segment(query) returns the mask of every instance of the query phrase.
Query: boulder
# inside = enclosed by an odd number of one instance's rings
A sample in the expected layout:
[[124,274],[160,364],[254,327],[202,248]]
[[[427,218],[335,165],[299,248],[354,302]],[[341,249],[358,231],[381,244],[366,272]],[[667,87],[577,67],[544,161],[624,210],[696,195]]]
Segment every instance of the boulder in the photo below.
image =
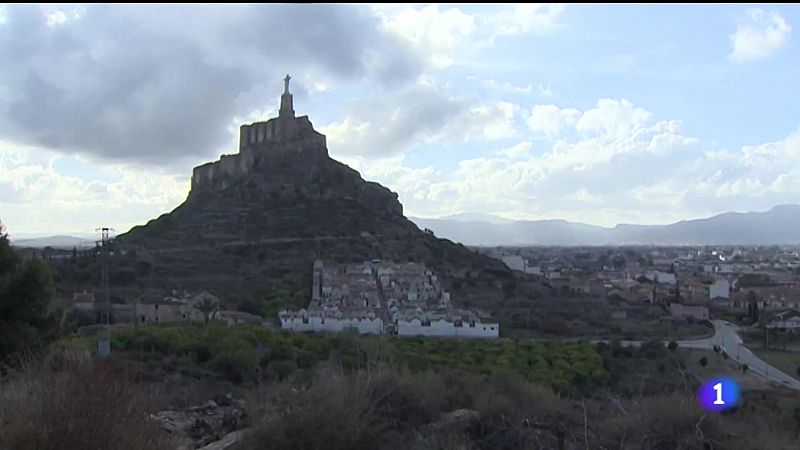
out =
[[[230,395],[226,394],[197,406],[193,406],[182,410],[171,410],[161,411],[149,417],[153,420],[160,423],[162,429],[176,437],[181,450],[201,448],[218,449],[228,448],[240,439],[241,434],[231,435],[246,426],[248,417],[243,400],[233,399]],[[207,447],[212,444],[223,440],[230,443],[225,446]]]

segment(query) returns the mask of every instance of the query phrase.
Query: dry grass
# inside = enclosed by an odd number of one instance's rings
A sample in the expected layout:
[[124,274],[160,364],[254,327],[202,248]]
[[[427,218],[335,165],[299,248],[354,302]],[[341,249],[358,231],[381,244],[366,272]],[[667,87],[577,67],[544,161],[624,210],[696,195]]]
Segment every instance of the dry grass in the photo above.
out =
[[147,419],[147,413],[151,411],[152,401],[122,373],[108,365],[92,361],[87,355],[75,350],[67,350],[38,361],[31,358],[26,359],[7,375],[0,391],[0,449],[60,450],[97,449],[122,450],[150,450],[173,449],[168,435]]

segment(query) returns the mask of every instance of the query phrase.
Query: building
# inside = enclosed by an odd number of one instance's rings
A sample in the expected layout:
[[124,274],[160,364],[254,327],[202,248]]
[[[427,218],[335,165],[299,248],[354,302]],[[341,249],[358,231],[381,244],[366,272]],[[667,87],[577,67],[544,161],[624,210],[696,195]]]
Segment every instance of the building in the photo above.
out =
[[397,335],[402,336],[450,337],[461,338],[495,338],[499,337],[499,324],[495,323],[484,323],[477,319],[467,321],[457,320],[449,320],[444,318],[430,319],[423,317],[415,316],[407,320],[403,319],[397,320]]
[[226,310],[218,311],[214,314],[213,320],[224,322],[228,325],[236,325],[250,323],[261,324],[264,319],[260,316],[240,311]]
[[524,272],[526,267],[526,262],[521,256],[515,255],[505,255],[507,256],[502,256],[502,260],[505,265],[510,269],[522,272]]
[[72,298],[72,303],[94,303],[95,301],[94,293],[84,290],[81,292],[74,292]]
[[193,304],[181,303],[168,300],[154,303],[140,303],[138,302],[134,304],[134,313],[137,323],[144,324],[159,323],[204,321],[203,313],[196,309]]
[[800,313],[792,310],[776,314],[772,318],[767,326],[767,328],[785,331],[790,331],[795,332],[800,330]]
[[648,280],[655,283],[662,284],[667,284],[674,285],[678,282],[674,273],[658,271],[651,271],[644,274],[644,277]]
[[298,332],[340,332],[351,329],[360,334],[371,334],[380,335],[385,333],[385,325],[383,320],[371,312],[354,313],[346,314],[339,311],[309,311],[305,309],[297,311],[280,311],[279,318],[282,329]]
[[141,324],[173,322],[204,322],[205,318],[204,314],[198,309],[196,305],[205,300],[210,300],[219,305],[219,298],[205,291],[198,294],[193,297],[189,297],[187,292],[184,296],[176,297],[166,297],[162,301],[153,303],[146,303],[136,302],[133,306],[133,314],[136,318],[136,322]]
[[308,307],[297,311],[280,311],[278,315],[282,329],[298,332],[339,332],[351,329],[360,334],[395,334],[401,336],[474,337],[499,337],[499,324],[483,322],[477,312],[457,310],[452,307],[450,292],[444,290],[439,278],[422,263],[399,263],[375,260],[356,264],[329,265],[318,259],[312,266],[311,298]]
[[710,286],[709,291],[709,300],[720,299],[730,299],[730,284],[728,280],[721,279],[716,281]]
[[306,145],[326,148],[326,137],[315,130],[307,115],[296,117],[293,107],[293,97],[289,90],[289,78],[288,74],[285,79],[285,90],[281,96],[278,117],[264,122],[257,122],[240,126],[239,154],[222,155],[219,161],[207,163],[194,168],[191,181],[191,191],[209,191],[226,187],[232,178],[252,172],[260,153],[267,149],[277,151],[288,147],[282,144],[286,141],[297,141],[301,147]]
[[672,302],[669,307],[672,315],[677,318],[686,320],[691,319],[699,321],[709,320],[709,311],[707,307],[698,305],[686,305],[675,302]]

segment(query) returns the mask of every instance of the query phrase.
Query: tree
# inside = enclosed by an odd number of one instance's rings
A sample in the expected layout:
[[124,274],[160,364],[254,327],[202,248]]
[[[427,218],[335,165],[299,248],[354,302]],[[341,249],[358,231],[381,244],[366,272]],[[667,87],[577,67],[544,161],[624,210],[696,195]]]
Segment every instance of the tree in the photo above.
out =
[[37,260],[22,261],[11,247],[4,229],[0,223],[0,361],[10,355],[25,350],[39,350],[53,335],[57,329],[57,321],[53,314],[48,313],[47,308],[53,294],[53,285],[52,276],[44,262]]
[[213,299],[208,297],[204,297],[193,306],[204,315],[204,321],[205,325],[208,325],[210,320],[214,318],[219,306],[217,301]]
[[670,351],[674,352],[676,351],[678,347],[678,343],[676,341],[672,340],[668,343],[667,347]]
[[756,293],[752,290],[748,290],[747,297],[746,297],[748,304],[748,316],[752,319],[752,323],[758,322],[758,297]]

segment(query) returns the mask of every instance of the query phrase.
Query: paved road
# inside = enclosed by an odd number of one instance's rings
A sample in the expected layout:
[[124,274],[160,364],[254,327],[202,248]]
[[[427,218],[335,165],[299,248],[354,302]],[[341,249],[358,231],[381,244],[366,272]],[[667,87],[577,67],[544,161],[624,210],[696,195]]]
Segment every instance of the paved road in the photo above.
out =
[[[718,345],[733,359],[748,366],[748,371],[765,377],[770,381],[800,391],[800,381],[783,372],[759,358],[743,345],[743,340],[736,334],[740,327],[721,320],[714,320],[715,334],[710,338],[694,340],[678,340],[679,347],[712,350],[714,345]],[[642,341],[622,341],[622,346],[640,346]]]
[[[765,377],[769,380],[795,390],[800,390],[800,381],[781,371],[758,357],[743,345],[743,341],[737,334],[739,327],[728,322],[718,321],[714,321],[715,331],[715,335],[709,339],[711,345],[718,345],[733,359],[741,363],[748,365],[750,371]],[[701,345],[705,344],[701,341],[688,341],[685,345],[679,342],[679,345],[692,348],[711,348],[707,346],[695,347],[693,345]]]

